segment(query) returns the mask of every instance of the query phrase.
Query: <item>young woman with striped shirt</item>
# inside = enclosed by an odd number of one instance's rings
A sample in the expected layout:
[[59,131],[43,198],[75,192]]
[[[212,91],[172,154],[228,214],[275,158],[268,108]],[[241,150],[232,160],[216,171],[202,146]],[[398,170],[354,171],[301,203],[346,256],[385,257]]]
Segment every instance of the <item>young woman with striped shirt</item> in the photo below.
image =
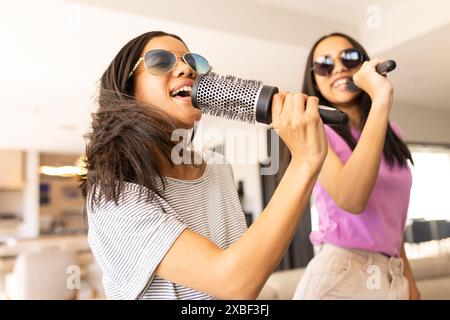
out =
[[265,282],[278,264],[294,234],[327,152],[327,143],[323,126],[318,113],[318,99],[298,93],[279,93],[273,100],[273,126],[291,151],[292,159],[285,175],[268,205],[248,230],[239,201],[230,165],[219,163],[217,153],[203,152],[201,165],[175,164],[171,161],[171,151],[174,145],[170,138],[174,128],[191,129],[201,116],[200,111],[192,106],[189,94],[196,72],[207,72],[210,66],[203,57],[189,52],[184,42],[177,36],[161,32],[149,32],[132,40],[121,49],[101,78],[97,112],[93,116],[92,129],[87,136],[86,159],[87,172],[82,187],[85,196],[89,228],[88,239],[93,253],[101,268],[106,295],[110,299],[253,299],[257,297]]

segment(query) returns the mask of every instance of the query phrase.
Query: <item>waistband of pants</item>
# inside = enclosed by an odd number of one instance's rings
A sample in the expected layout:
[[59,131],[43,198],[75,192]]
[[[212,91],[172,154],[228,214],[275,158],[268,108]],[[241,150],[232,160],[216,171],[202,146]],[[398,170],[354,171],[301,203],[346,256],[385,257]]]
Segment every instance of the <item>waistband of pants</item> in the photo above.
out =
[[353,261],[355,261],[366,267],[370,265],[376,265],[380,268],[382,272],[393,275],[403,275],[403,262],[402,258],[396,257],[390,257],[385,254],[358,249],[352,249],[339,247],[332,244],[325,243],[320,246],[319,252],[329,253],[332,252],[344,256]]

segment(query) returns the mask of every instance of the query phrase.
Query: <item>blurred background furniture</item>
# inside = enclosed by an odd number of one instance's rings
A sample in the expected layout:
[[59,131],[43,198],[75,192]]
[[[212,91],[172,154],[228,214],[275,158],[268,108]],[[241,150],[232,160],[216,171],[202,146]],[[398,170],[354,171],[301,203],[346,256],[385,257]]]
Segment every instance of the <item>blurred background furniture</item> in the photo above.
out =
[[[101,297],[103,290],[98,288],[99,281],[92,282],[92,278],[96,279],[93,275],[96,271],[92,269],[92,264],[96,263],[89,248],[86,235],[64,235],[60,236],[44,236],[34,239],[21,239],[9,237],[5,237],[0,245],[0,299],[15,299],[15,291],[14,286],[26,286],[23,282],[30,281],[33,283],[34,279],[28,280],[31,273],[35,275],[36,281],[41,281],[42,277],[37,270],[27,270],[27,268],[33,268],[34,263],[42,264],[45,271],[45,280],[56,265],[64,264],[64,259],[68,259],[65,264],[75,266],[68,270],[67,267],[61,266],[64,272],[60,275],[64,278],[64,282],[52,276],[50,281],[55,283],[55,287],[62,284],[65,284],[67,280],[79,275],[80,279],[80,288],[76,291],[78,299],[88,299]],[[42,289],[36,299],[46,299],[49,294]],[[38,255],[38,262],[34,261],[29,255]],[[66,294],[61,294],[59,299],[67,299]],[[54,264],[52,256],[58,256],[62,257],[57,257]],[[45,264],[51,264],[47,269],[44,268]],[[95,282],[95,286],[90,285]],[[8,280],[8,287],[6,283]]]
[[67,284],[68,278],[68,267],[77,265],[77,261],[74,252],[48,251],[43,252],[23,253],[17,257],[12,274],[6,275],[5,290],[7,298],[17,300],[32,300],[36,299],[43,300],[52,300],[75,299],[77,294],[74,288],[70,289]]
[[409,243],[420,243],[433,240],[437,240],[444,239],[450,237],[450,221],[444,220],[436,220],[416,219],[412,219],[409,225],[407,226],[405,234],[405,241]]

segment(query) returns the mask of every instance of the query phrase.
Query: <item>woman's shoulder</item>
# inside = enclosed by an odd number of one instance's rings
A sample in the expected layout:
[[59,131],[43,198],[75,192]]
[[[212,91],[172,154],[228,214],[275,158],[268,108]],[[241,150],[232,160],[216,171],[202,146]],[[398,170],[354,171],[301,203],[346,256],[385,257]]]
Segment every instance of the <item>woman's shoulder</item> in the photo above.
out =
[[[132,212],[142,212],[150,210],[164,210],[164,200],[156,193],[144,186],[131,182],[124,182],[121,186],[117,186],[118,190],[116,199],[107,199],[104,193],[103,195],[99,186],[95,190],[91,190],[86,197],[86,201],[88,212],[106,212],[110,213],[127,211]],[[129,210],[131,209],[135,209],[138,207],[145,210]]]

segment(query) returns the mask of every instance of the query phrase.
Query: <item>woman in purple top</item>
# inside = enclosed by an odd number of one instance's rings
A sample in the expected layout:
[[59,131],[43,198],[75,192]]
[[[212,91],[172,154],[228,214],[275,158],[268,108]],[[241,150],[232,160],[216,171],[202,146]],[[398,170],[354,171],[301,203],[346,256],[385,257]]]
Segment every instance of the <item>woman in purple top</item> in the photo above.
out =
[[[363,47],[353,39],[343,34],[335,33],[318,39],[314,45],[308,58],[305,74],[303,93],[319,97],[320,104],[332,106],[348,114],[350,120],[347,126],[326,126],[329,144],[327,156],[313,192],[314,199],[319,215],[319,230],[310,235],[311,242],[319,247],[319,252],[309,264],[297,288],[294,299],[420,299],[403,246],[402,240],[405,226],[412,180],[408,160],[412,163],[411,153],[402,139],[398,127],[388,121],[393,99],[393,88],[389,80],[375,72],[375,66],[384,60],[370,59]],[[347,81],[353,76],[356,85],[363,90],[353,92],[348,89]]]

